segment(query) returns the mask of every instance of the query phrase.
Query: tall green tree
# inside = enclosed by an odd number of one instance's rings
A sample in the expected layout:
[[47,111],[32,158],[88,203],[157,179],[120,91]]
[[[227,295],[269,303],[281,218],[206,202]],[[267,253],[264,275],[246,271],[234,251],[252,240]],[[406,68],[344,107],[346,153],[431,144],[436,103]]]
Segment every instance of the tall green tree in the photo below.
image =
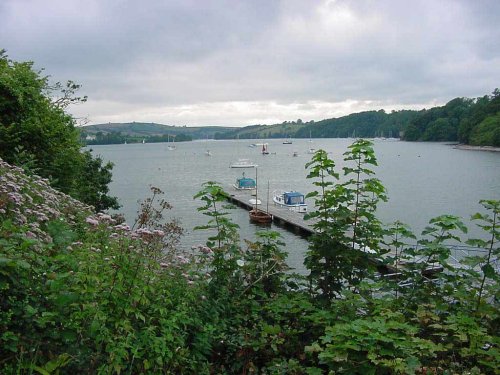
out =
[[381,224],[375,215],[377,205],[381,200],[386,201],[385,188],[378,179],[374,178],[374,173],[369,167],[377,165],[372,142],[361,139],[353,143],[344,155],[344,160],[347,165],[343,168],[345,181],[336,183],[340,176],[335,170],[335,165],[324,150],[317,151],[311,161],[305,165],[310,171],[308,177],[317,180],[312,183],[320,189],[311,193],[307,197],[314,197],[317,210],[306,217],[319,219],[313,226],[316,231],[305,259],[305,265],[310,271],[311,289],[321,297],[327,300],[341,296],[347,285],[355,289],[360,282],[372,273],[374,266],[373,258],[378,254],[383,232]]
[[47,76],[42,76],[40,71],[35,71],[32,62],[16,62],[9,59],[4,51],[0,51],[0,157],[7,161],[22,167],[29,172],[37,174],[49,180],[52,186],[89,204],[95,206],[97,210],[120,207],[116,198],[107,195],[108,185],[111,181],[112,163],[105,164],[100,158],[95,158],[89,153],[82,153],[78,130],[75,126],[75,119],[65,111],[70,104],[86,101],[86,97],[79,97],[75,95],[80,86],[71,81],[64,85],[58,83],[51,85]]

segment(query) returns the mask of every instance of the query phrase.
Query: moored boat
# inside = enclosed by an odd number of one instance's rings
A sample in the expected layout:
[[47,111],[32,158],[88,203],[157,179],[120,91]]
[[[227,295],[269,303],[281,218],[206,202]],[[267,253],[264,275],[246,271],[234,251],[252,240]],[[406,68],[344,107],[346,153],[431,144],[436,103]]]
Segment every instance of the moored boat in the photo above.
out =
[[288,208],[288,209],[296,212],[303,213],[307,212],[307,205],[305,202],[304,196],[302,193],[295,191],[289,191],[287,192],[279,190],[275,190],[273,193],[273,202],[279,206]]
[[[257,168],[256,170],[256,176],[255,180],[256,184],[255,189],[255,199],[252,200],[255,202],[253,209],[249,211],[249,215],[250,221],[258,223],[271,223],[273,219],[273,216],[269,213],[268,206],[266,211],[261,210],[256,206],[259,204],[260,200],[258,199],[257,178]],[[269,182],[268,184],[268,192],[269,190]],[[269,202],[269,198],[267,201]]]
[[250,200],[249,198],[249,203],[254,206],[259,205],[263,204],[262,203],[260,199],[252,198]]
[[170,139],[170,135],[167,135],[167,149],[171,151],[176,150],[175,141],[175,136],[172,136],[173,141],[172,142],[171,144]]
[[253,208],[253,209],[249,211],[249,217],[251,221],[259,223],[271,223],[273,219],[272,215],[267,212],[264,211],[257,208]]
[[236,179],[236,181],[233,185],[234,188],[238,190],[252,190],[256,188],[256,182],[255,180],[251,178],[245,177],[245,174],[243,173],[242,177]]
[[230,168],[256,168],[258,165],[254,163],[248,159],[239,159],[239,160],[231,164],[230,163]]

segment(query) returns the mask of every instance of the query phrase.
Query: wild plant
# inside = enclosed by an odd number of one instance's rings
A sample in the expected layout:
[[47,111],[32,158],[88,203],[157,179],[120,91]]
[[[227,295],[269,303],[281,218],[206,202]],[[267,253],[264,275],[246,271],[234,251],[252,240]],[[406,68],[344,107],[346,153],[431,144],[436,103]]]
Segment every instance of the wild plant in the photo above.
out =
[[316,179],[313,184],[321,189],[306,196],[315,198],[316,211],[305,217],[318,220],[312,225],[317,232],[312,236],[311,244],[305,259],[305,265],[310,271],[311,290],[328,300],[340,296],[345,288],[355,288],[374,268],[373,258],[381,253],[380,243],[383,233],[381,224],[374,214],[379,201],[386,200],[385,189],[379,180],[373,177],[374,172],[368,166],[377,164],[371,142],[364,140],[357,140],[344,155],[344,161],[349,164],[343,168],[346,181],[338,183],[339,175],[335,170],[335,162],[328,158],[328,154],[322,150],[315,153],[311,161],[305,165],[311,170],[307,178]]

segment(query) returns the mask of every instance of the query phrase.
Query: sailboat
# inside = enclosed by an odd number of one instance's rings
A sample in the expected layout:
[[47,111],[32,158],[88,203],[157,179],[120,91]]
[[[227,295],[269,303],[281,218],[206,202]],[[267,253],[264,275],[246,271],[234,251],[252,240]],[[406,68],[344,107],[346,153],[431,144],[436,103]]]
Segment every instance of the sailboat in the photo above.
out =
[[[259,201],[258,198],[257,192],[258,190],[257,185],[258,187],[257,178],[257,168],[256,171],[256,177],[255,182],[256,180],[255,193],[256,191],[255,198],[255,204],[253,209],[249,211],[249,217],[251,221],[258,223],[271,223],[273,219],[273,217],[269,212],[268,207],[269,209],[269,198],[268,196],[267,203],[267,207],[266,211],[265,211],[258,209],[257,205]],[[269,191],[269,181],[268,183],[268,193]]]
[[262,151],[261,151],[263,155],[268,155],[269,153],[268,149],[267,148],[267,144],[263,144],[262,147]]
[[[169,136],[168,134],[167,139],[168,147],[167,145],[168,150],[176,150],[176,146],[174,144],[171,145],[170,142],[170,134]],[[176,137],[172,136],[173,140],[173,143],[176,143],[175,142],[175,138]]]

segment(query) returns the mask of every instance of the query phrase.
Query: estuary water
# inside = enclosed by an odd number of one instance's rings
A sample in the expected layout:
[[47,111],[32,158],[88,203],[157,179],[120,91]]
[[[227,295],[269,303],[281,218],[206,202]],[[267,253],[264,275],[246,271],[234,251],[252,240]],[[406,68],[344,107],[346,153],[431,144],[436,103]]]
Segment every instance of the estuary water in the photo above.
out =
[[[271,192],[276,189],[300,191],[305,194],[314,190],[311,180],[307,179],[306,163],[312,159],[308,149],[325,149],[335,162],[340,173],[344,165],[343,154],[354,139],[294,139],[292,144],[283,144],[283,139],[270,140],[259,140],[195,141],[176,144],[176,150],[169,150],[166,143],[109,145],[92,147],[94,154],[114,163],[113,180],[110,186],[110,194],[118,197],[122,206],[120,210],[130,224],[134,222],[139,205],[138,201],[150,196],[149,186],[156,186],[165,192],[164,198],[174,207],[165,216],[178,219],[185,232],[181,245],[187,247],[206,242],[208,232],[192,230],[196,226],[206,224],[208,218],[196,210],[203,202],[192,199],[206,181],[217,181],[228,192],[234,191],[232,185],[244,171],[247,177],[255,178],[255,169],[233,169],[228,166],[240,158],[250,159],[258,164],[259,195],[267,193],[267,182]],[[409,225],[415,233],[419,234],[431,218],[443,214],[452,214],[462,217],[469,225],[470,231],[464,238],[483,235],[468,219],[474,213],[482,210],[478,202],[482,199],[500,199],[500,152],[460,150],[443,143],[416,143],[375,139],[374,147],[379,165],[373,169],[388,191],[389,201],[379,206],[378,216],[385,224],[399,220]],[[301,271],[304,253],[307,249],[307,240],[272,224],[272,229],[280,232],[288,255],[288,264]],[[230,211],[230,216],[240,227],[240,235],[242,239],[254,240],[256,231],[263,229],[249,222],[247,211],[237,208]],[[269,155],[261,155],[261,147],[249,147],[254,143],[268,143]],[[313,209],[311,201],[308,209]]]

